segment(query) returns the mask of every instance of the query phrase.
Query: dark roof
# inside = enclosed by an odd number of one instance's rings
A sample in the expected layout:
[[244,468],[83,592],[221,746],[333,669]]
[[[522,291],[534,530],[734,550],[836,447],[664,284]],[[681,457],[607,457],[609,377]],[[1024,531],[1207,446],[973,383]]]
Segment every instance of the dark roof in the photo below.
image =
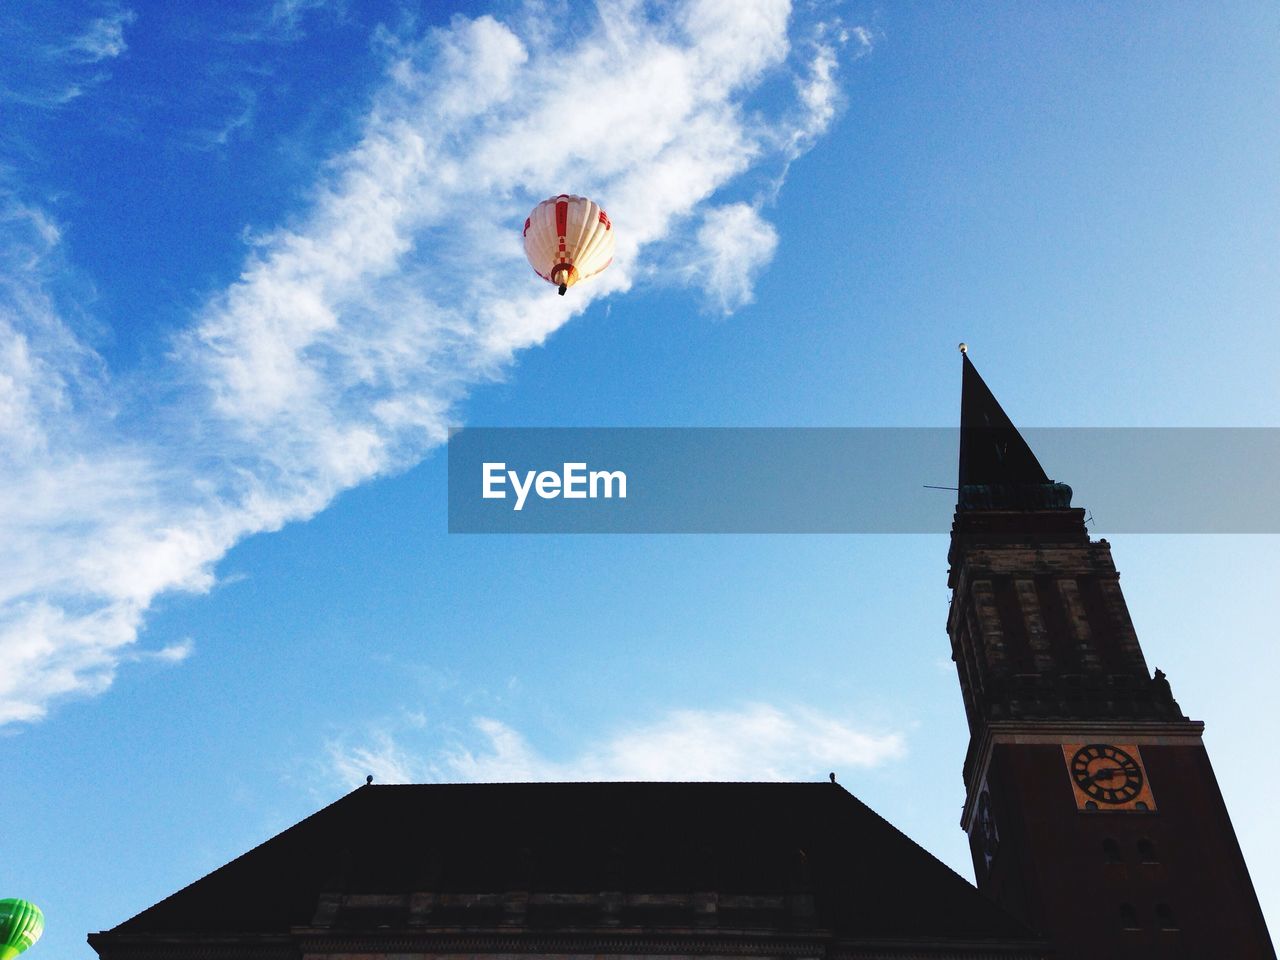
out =
[[364,786],[94,940],[95,946],[115,935],[219,935],[284,933],[312,923],[320,893],[336,891],[369,894],[432,890],[451,893],[520,890],[568,893],[575,891],[812,893],[819,923],[839,936],[1027,940],[1035,937],[961,878],[838,785],[823,783],[597,783]]

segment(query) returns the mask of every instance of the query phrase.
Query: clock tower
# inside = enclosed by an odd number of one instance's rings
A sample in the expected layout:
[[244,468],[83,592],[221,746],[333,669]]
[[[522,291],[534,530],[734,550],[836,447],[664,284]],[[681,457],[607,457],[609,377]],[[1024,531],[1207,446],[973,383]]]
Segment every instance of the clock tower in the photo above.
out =
[[1162,671],[1150,672],[1124,599],[1108,541],[1091,539],[1068,485],[1052,482],[965,354],[963,364],[959,489],[949,557],[952,598],[947,625],[971,735],[963,770],[967,796],[963,814],[980,889],[1045,936],[1064,960],[1168,958],[1276,958],[1261,910],[1202,740],[1203,723],[1185,717]]

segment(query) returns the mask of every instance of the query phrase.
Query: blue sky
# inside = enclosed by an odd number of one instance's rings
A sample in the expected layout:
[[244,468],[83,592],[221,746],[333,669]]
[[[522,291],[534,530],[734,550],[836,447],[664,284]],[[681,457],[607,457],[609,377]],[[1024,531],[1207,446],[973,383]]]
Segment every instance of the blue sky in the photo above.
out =
[[[1017,422],[1030,426],[1280,426],[1278,9],[1266,2],[1209,6],[900,4],[784,2],[413,4],[325,0],[193,4],[34,2],[0,20],[0,637],[0,756],[10,773],[0,812],[8,824],[2,893],[35,899],[49,916],[41,955],[91,957],[84,933],[114,925],[363,781],[543,778],[823,778],[827,771],[962,874],[971,875],[958,821],[966,729],[946,638],[946,536],[469,537],[446,534],[443,436],[449,426],[951,425],[958,417],[960,339]],[[1274,728],[1276,536],[1113,536],[1127,597],[1149,662],[1166,670],[1185,711],[1208,722],[1206,741],[1266,911],[1280,919],[1280,834],[1270,808],[1280,765],[1266,732]],[[619,230],[616,262],[561,299],[523,263],[518,228],[532,203],[565,190],[598,198]],[[1106,504],[1086,502],[1106,536]],[[1070,483],[1071,464],[1045,464]]]

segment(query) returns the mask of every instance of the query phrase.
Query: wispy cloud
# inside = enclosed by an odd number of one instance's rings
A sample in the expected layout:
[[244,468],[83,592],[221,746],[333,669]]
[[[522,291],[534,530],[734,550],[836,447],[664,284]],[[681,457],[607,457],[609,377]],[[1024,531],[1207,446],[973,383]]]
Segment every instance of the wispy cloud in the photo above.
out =
[[848,27],[838,18],[813,23],[801,44],[806,53],[793,72],[793,84],[800,107],[793,122],[780,130],[778,147],[785,160],[772,185],[772,197],[776,198],[786,178],[791,162],[807,152],[825,133],[843,105],[843,93],[838,78],[841,60],[859,60],[873,51],[874,36],[870,30],[862,26]]
[[70,32],[50,38],[47,34],[52,25],[40,21],[0,25],[0,47],[7,47],[9,64],[0,69],[0,102],[7,101],[27,107],[50,109],[62,106],[76,99],[111,77],[104,63],[122,55],[128,49],[124,30],[137,19],[136,12],[125,7],[113,6],[102,15],[76,25]]
[[226,110],[225,116],[214,125],[197,128],[190,133],[189,141],[194,148],[202,150],[213,150],[225,146],[234,139],[245,139],[250,135],[258,105],[258,94],[252,86],[241,84],[228,90],[225,97],[233,102]]
[[300,33],[302,23],[307,14],[313,11],[326,10],[335,15],[343,15],[347,6],[345,0],[275,0],[268,10],[262,30],[263,37],[272,36],[282,39],[295,39]]
[[[755,206],[717,204],[716,191],[752,167],[777,169],[831,120],[823,97],[776,102],[762,113],[744,103],[777,70],[810,75],[815,48],[807,41],[792,50],[787,0],[685,0],[650,21],[639,4],[616,0],[566,38],[537,4],[523,6],[520,20],[462,17],[416,38],[387,38],[388,76],[366,116],[359,145],[329,163],[307,215],[256,240],[238,280],[209,301],[175,342],[168,367],[120,386],[57,311],[42,276],[58,258],[57,228],[34,213],[12,214],[7,241],[14,269],[0,311],[0,430],[10,442],[1,457],[0,647],[9,669],[0,680],[0,722],[38,719],[59,696],[105,690],[154,597],[168,591],[205,591],[214,583],[213,566],[241,537],[315,515],[341,490],[412,464],[445,438],[449,409],[471,386],[500,376],[515,353],[540,342],[595,300],[623,291],[673,257],[707,264],[696,279],[725,310],[749,301],[751,278],[772,253],[774,233]],[[619,231],[615,266],[565,299],[551,295],[523,262],[518,225],[532,203],[568,188],[601,199]],[[564,63],[592,76],[590,101],[565,109]],[[684,227],[717,223],[744,233],[732,243]]]
[[185,638],[180,641],[156,650],[135,650],[130,655],[130,659],[141,661],[151,661],[169,664],[175,664],[183,662],[193,655],[195,648],[194,641],[190,638]]
[[[210,37],[219,44],[284,46],[295,44],[307,38],[309,26],[314,26],[317,19],[323,17],[330,24],[348,22],[349,0],[268,0],[262,3],[217,11],[221,25],[212,31]],[[410,17],[407,8],[399,12],[402,17]]]
[[380,731],[373,734],[367,743],[352,745],[330,743],[326,749],[325,780],[331,779],[341,786],[350,787],[363,782],[367,776],[373,776],[377,783],[409,783],[417,781],[418,760],[404,751],[389,733]]
[[96,62],[117,57],[124,53],[127,48],[124,35],[124,28],[136,20],[136,12],[121,7],[91,21],[83,31],[57,52],[70,58],[90,62]]
[[490,718],[477,718],[468,743],[457,741],[419,752],[405,746],[390,729],[375,732],[363,743],[336,741],[327,744],[325,771],[330,787],[354,787],[370,774],[380,783],[439,782],[665,780],[723,781],[728,780],[770,781],[816,779],[830,771],[874,767],[905,756],[905,739],[899,733],[869,733],[844,720],[806,709],[784,709],[760,703],[729,710],[678,710],[585,746],[577,755],[565,760],[551,760],[511,726]]

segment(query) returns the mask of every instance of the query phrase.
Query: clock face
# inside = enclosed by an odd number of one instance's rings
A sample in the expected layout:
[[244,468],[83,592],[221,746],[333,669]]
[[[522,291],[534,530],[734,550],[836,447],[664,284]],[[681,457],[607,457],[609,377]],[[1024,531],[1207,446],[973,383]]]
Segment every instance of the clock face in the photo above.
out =
[[1075,784],[1091,798],[1102,804],[1125,804],[1135,799],[1143,789],[1143,773],[1137,760],[1125,751],[1115,746],[1106,744],[1089,744],[1079,747],[1070,761],[1070,771]]
[[999,839],[994,820],[990,808],[990,796],[987,790],[983,789],[978,802],[978,819],[982,850],[987,864],[989,866],[997,851]]

